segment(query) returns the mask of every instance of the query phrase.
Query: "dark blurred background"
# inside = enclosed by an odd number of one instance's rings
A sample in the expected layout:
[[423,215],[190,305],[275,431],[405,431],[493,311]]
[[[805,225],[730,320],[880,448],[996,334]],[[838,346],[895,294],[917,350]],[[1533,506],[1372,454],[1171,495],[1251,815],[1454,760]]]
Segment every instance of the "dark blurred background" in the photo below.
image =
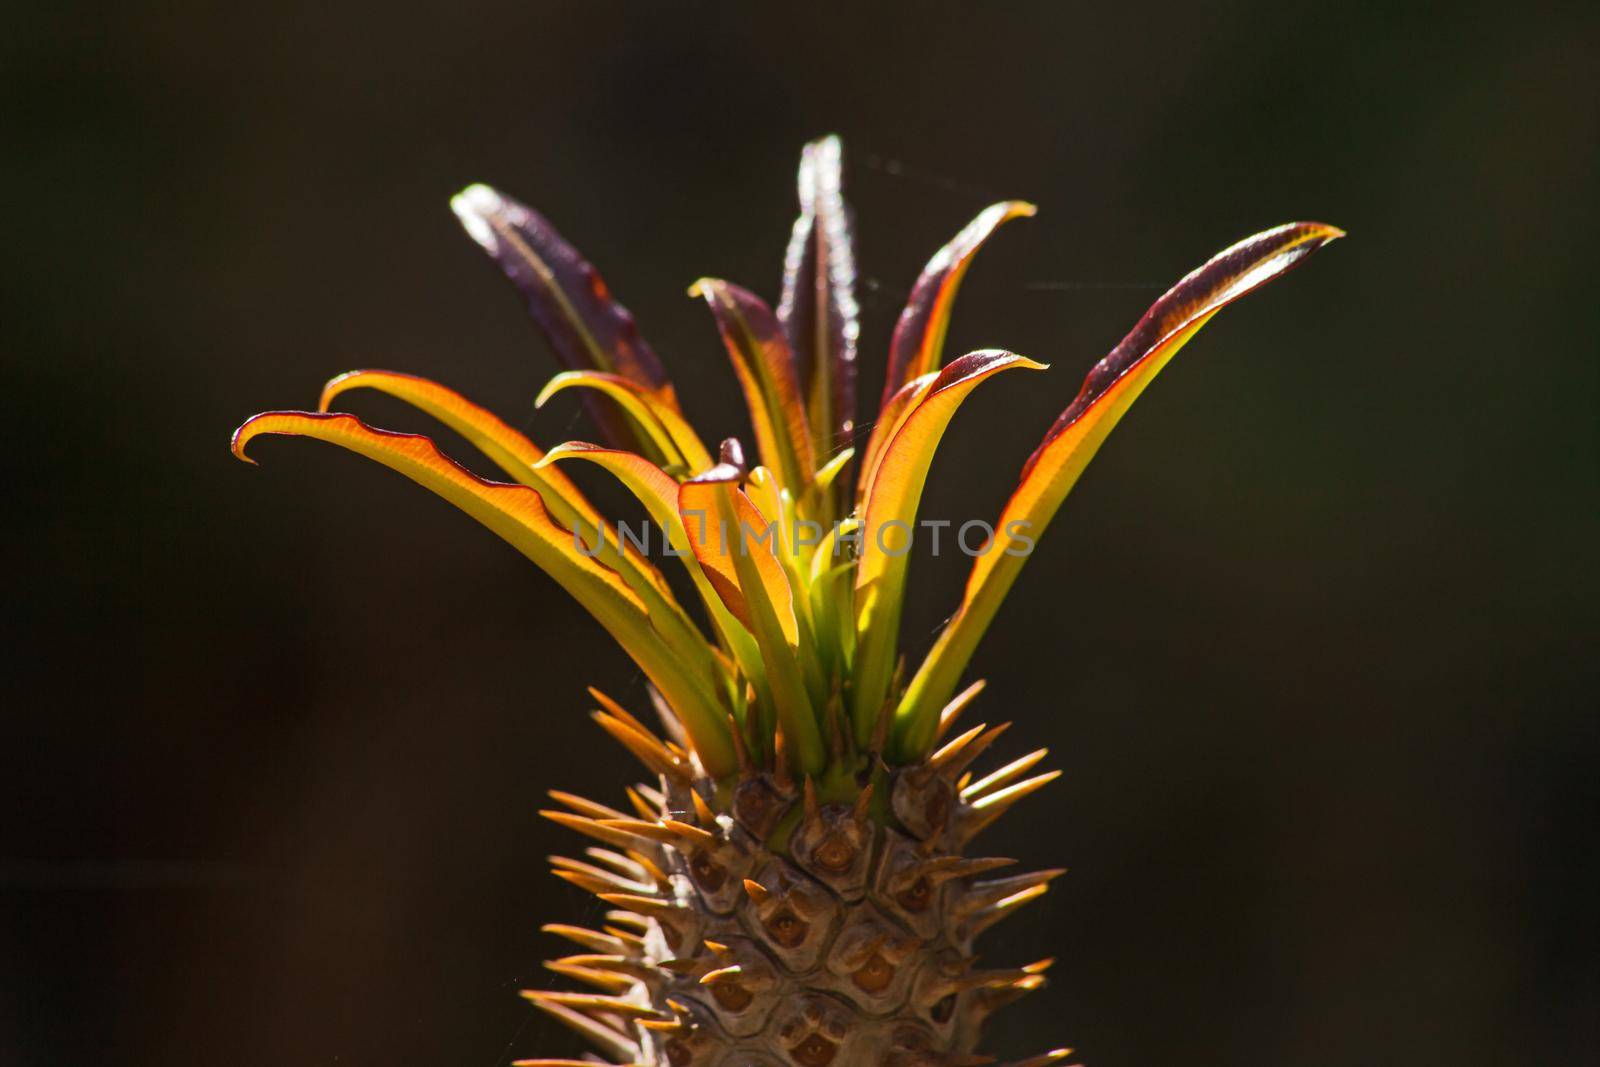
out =
[[[904,292],[927,256],[988,201],[1020,195],[1043,210],[997,235],[964,286],[949,349],[1001,345],[1055,364],[1048,378],[1001,379],[977,393],[948,435],[925,509],[957,520],[995,515],[1024,457],[1086,371],[1167,284],[1233,239],[1291,218],[1325,218],[1352,236],[1217,320],[1126,419],[1054,525],[979,656],[986,718],[1015,718],[1002,757],[1045,743],[1066,776],[993,834],[995,852],[1073,868],[1046,900],[990,937],[993,962],[1059,955],[1051,988],[1010,1011],[991,1046],[1005,1056],[1071,1043],[1093,1067],[1189,1062],[1268,1065],[1593,1063],[1600,1054],[1597,675],[1600,514],[1595,282],[1598,29],[1595,9],[1326,4],[763,6],[460,2],[429,12],[392,4],[127,5],[115,11],[13,10],[0,46],[5,242],[6,707],[0,739],[0,1061],[23,1064],[497,1064],[579,1047],[515,996],[551,982],[537,925],[593,910],[542,861],[574,840],[534,815],[547,787],[581,788],[613,800],[631,765],[585,718],[590,681],[639,706],[643,680],[555,585],[472,522],[392,474],[313,442],[262,441],[255,470],[228,457],[227,433],[255,410],[314,405],[321,381],[352,366],[389,366],[446,380],[550,444],[588,431],[569,396],[534,416],[531,398],[555,366],[515,297],[450,216],[446,198],[470,180],[491,181],[538,206],[599,265],[667,361],[707,437],[747,432],[713,325],[683,288],[700,274],[724,275],[775,299],[801,142],[839,131],[858,224],[869,396]],[[918,564],[905,641],[919,653],[958,596],[965,565],[949,557]],[[355,398],[373,422],[414,430],[427,421],[377,398]]]

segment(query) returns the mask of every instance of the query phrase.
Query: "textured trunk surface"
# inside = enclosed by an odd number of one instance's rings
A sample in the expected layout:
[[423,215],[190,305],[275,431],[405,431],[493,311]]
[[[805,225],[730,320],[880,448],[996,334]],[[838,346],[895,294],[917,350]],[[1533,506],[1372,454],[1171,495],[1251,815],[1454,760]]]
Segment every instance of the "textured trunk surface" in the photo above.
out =
[[[978,968],[973,943],[983,931],[1041,893],[1059,871],[987,877],[1013,861],[962,855],[971,839],[1016,800],[1054,777],[1053,773],[1015,782],[1043,753],[1035,753],[973,783],[966,769],[1000,731],[980,727],[956,738],[923,764],[832,783],[823,802],[815,786],[753,771],[723,789],[677,762],[655,787],[629,789],[632,814],[559,792],[553,796],[568,810],[547,815],[600,841],[582,860],[555,858],[555,874],[598,895],[611,909],[599,931],[555,924],[545,928],[580,944],[586,952],[550,962],[551,969],[595,988],[595,993],[527,992],[527,997],[586,1036],[611,1062],[679,1067],[946,1067],[993,1062],[975,1053],[986,1018],[999,1007],[1043,985],[1048,959],[1004,971]],[[1060,1050],[1023,1062],[1032,1067],[1066,1055]]]

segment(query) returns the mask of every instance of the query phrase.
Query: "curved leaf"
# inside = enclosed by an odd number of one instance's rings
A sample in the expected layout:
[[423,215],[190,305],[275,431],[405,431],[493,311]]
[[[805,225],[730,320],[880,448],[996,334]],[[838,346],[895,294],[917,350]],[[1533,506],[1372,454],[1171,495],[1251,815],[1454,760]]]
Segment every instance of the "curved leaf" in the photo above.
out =
[[723,775],[735,769],[734,756],[720,703],[671,650],[651,623],[645,603],[620,575],[586,555],[574,544],[573,535],[553,521],[538,492],[526,486],[492,482],[477,477],[443,455],[432,441],[421,435],[392,433],[369,427],[352,415],[299,412],[268,412],[249,419],[235,431],[231,448],[238,458],[253,463],[245,452],[252,439],[264,434],[304,436],[334,444],[390,467],[448,501],[494,532],[545,571],[586,608],[639,665],[680,715],[709,773]]
[[580,459],[596,464],[614,475],[644,506],[654,522],[668,532],[670,545],[687,549],[687,544],[670,535],[681,528],[677,507],[678,483],[654,463],[636,453],[583,442],[571,441],[555,446],[540,460],[540,471],[554,470],[557,463],[569,459]]
[[[561,363],[571,369],[590,369],[619,374],[656,396],[664,405],[677,409],[674,392],[655,353],[643,339],[630,312],[614,300],[598,272],[536,211],[484,184],[474,184],[453,198],[450,206],[468,233],[494,260],[523,297],[531,313]],[[591,410],[609,440],[620,445],[636,441],[636,436],[609,402],[591,397]]]
[[1059,417],[1024,467],[1020,481],[997,522],[994,543],[974,562],[960,609],[948,624],[907,691],[897,711],[896,732],[902,755],[922,751],[930,744],[938,708],[943,705],[1038,538],[1108,434],[1155,375],[1214,314],[1229,303],[1291,269],[1311,253],[1343,235],[1343,231],[1322,223],[1305,222],[1283,225],[1248,238],[1228,248],[1186,276],[1154,303],[1131,332],[1090,371],[1078,395]]
[[850,213],[842,195],[842,150],[838,136],[828,136],[805,145],[797,175],[800,209],[786,252],[782,291],[777,317],[793,354],[808,413],[815,455],[822,459],[853,440],[855,414],[855,387],[859,314],[855,293],[856,274]]
[[613,399],[628,416],[647,444],[663,455],[668,463],[683,467],[689,475],[712,466],[709,454],[693,429],[676,408],[662,403],[659,398],[623,376],[595,371],[568,371],[555,375],[541,391],[535,401],[536,407],[542,407],[552,396],[569,388],[582,388],[596,390]]
[[1044,365],[1002,350],[984,350],[962,356],[943,369],[923,393],[886,446],[866,494],[860,555],[855,578],[857,650],[854,711],[858,737],[867,737],[889,692],[913,527],[929,468],[941,437],[959,405],[981,382],[1003,371],[1013,369],[1044,370]]
[[921,375],[939,370],[943,346],[956,293],[976,252],[999,226],[1010,219],[1035,215],[1037,207],[1024,201],[1005,201],[987,207],[931,258],[916,282],[891,338],[888,371],[881,403],[885,407],[907,382]]
[[672,552],[682,558],[716,626],[747,675],[760,677],[760,658],[744,627],[729,611],[722,598],[713,587],[690,542],[679,512],[679,484],[649,460],[634,453],[580,442],[569,442],[555,447],[546,454],[540,469],[552,469],[554,464],[569,459],[581,459],[595,464],[611,473],[643,504],[654,523],[664,532]]
[[703,637],[675,600],[667,582],[651,561],[635,546],[605,534],[607,522],[559,468],[543,466],[542,453],[530,439],[489,412],[446,387],[418,376],[386,371],[354,371],[337,377],[326,384],[318,407],[324,412],[336,397],[354,389],[371,388],[414,404],[463,436],[517,481],[540,492],[544,505],[558,524],[582,537],[599,559],[619,572],[644,597],[659,628],[686,659],[713,676],[715,663],[706,655]]
[[[774,549],[781,534],[774,526],[770,540],[764,536],[773,521],[762,514],[738,485],[745,473],[737,465],[724,462],[678,488],[678,508],[690,544],[727,609],[750,631],[759,635],[751,600],[758,599],[770,604],[780,633],[788,647],[798,646],[798,632],[790,585]],[[759,581],[749,587],[742,581],[737,563],[740,558],[752,560]]]
[[938,376],[936,371],[909,380],[882,408],[869,436],[860,476],[857,485],[857,505],[864,500],[882,456],[883,450],[926,391]]
[[540,491],[544,502],[554,519],[569,530],[581,522],[591,528],[599,527],[604,520],[571,481],[558,468],[540,469],[545,454],[524,434],[448,387],[419,376],[384,370],[356,370],[339,375],[325,384],[319,401],[318,410],[326,413],[335,399],[352,390],[366,388],[392,395],[431,415],[462,436],[516,481]]
[[703,296],[712,311],[745,396],[762,463],[778,474],[782,485],[798,496],[813,478],[815,462],[805,406],[800,394],[792,353],[771,311],[757,296],[740,287],[721,280],[705,278],[696,282],[689,290],[691,296]]

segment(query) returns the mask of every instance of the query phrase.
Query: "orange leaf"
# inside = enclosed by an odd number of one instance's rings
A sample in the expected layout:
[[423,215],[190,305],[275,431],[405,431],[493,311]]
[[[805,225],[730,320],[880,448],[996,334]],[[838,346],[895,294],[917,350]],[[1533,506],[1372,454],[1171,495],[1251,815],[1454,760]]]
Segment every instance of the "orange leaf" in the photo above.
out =
[[673,552],[681,556],[715,623],[748,673],[754,673],[749,640],[712,585],[704,567],[695,555],[679,512],[679,484],[649,460],[634,453],[580,442],[567,442],[552,449],[545,457],[540,471],[553,469],[555,463],[570,459],[579,459],[594,463],[611,473],[643,504],[653,521],[663,531]]
[[621,375],[594,371],[568,371],[555,375],[543,388],[534,403],[540,408],[554,395],[569,388],[594,389],[612,398],[629,417],[648,443],[658,449],[668,462],[682,466],[689,475],[704,470],[712,466],[709,454],[692,427],[675,407],[665,403],[656,395]]
[[1186,276],[1154,303],[1131,332],[1089,372],[1081,389],[1024,466],[1020,482],[997,521],[995,539],[972,567],[961,605],[912,682],[898,710],[896,729],[903,755],[923,751],[931,741],[938,709],[948,699],[978,642],[1021,569],[1035,542],[1112,429],[1157,373],[1210,318],[1226,305],[1296,266],[1310,254],[1343,235],[1343,231],[1322,223],[1305,222],[1283,225],[1248,238],[1228,248]]
[[[753,612],[739,576],[736,557],[742,555],[751,560],[760,580],[758,593],[771,605],[785,641],[792,648],[798,644],[798,630],[789,582],[773,549],[782,532],[773,528],[770,537],[764,536],[771,523],[737,485],[744,473],[735,465],[723,463],[679,487],[679,512],[691,546],[713,586],[731,613],[753,633],[756,629]],[[724,503],[731,503],[731,512],[724,516]]]
[[576,518],[592,529],[602,524],[602,517],[558,467],[540,467],[545,455],[528,437],[489,411],[447,387],[422,377],[393,371],[368,369],[351,371],[333,378],[324,386],[318,409],[326,413],[334,400],[345,393],[366,387],[405,401],[439,420],[470,442],[512,478],[541,492],[546,506],[560,524],[572,530]]
[[255,437],[265,434],[304,436],[338,445],[397,471],[468,513],[535,563],[579,601],[639,665],[682,718],[709,773],[730,773],[735,763],[721,706],[704,681],[690,672],[654,629],[645,603],[620,575],[591,558],[550,515],[538,492],[526,486],[492,482],[477,477],[443,455],[431,440],[421,435],[394,433],[370,428],[352,415],[298,412],[270,412],[250,418],[235,432],[232,445],[235,456],[251,463],[245,449]]
[[855,579],[857,650],[855,690],[857,732],[869,731],[887,694],[895,650],[913,527],[930,464],[943,434],[959,405],[982,381],[1008,369],[1044,370],[1044,365],[1001,350],[983,350],[960,357],[945,367],[922,393],[883,450],[865,497],[861,550]]
[[940,369],[942,350],[956,293],[973,258],[984,243],[1000,225],[1014,218],[1033,216],[1037,210],[1034,205],[1021,201],[1005,201],[987,207],[931,258],[916,282],[891,339],[888,369],[882,400],[884,407],[909,380]]

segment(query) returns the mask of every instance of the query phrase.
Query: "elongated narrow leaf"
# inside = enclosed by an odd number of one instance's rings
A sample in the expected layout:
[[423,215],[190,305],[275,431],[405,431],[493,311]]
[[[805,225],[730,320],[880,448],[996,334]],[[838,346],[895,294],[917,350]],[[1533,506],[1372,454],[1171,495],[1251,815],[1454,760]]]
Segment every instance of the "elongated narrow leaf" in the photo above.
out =
[[565,529],[578,532],[602,561],[618,570],[645,598],[660,629],[694,662],[707,669],[711,663],[704,654],[703,638],[675,600],[667,583],[653,563],[635,547],[605,534],[606,521],[559,468],[542,466],[542,452],[528,437],[453,390],[424,378],[390,371],[364,370],[340,375],[325,385],[318,408],[324,412],[341,395],[362,388],[380,391],[411,403],[462,435],[515,480],[538,491],[549,513]]
[[[678,483],[654,463],[635,453],[583,442],[571,441],[556,446],[547,452],[541,462],[540,471],[554,470],[556,464],[569,459],[579,459],[596,464],[612,474],[627,487],[645,508],[653,521],[668,533],[670,545],[677,549],[680,544],[674,533],[682,527],[677,509]],[[680,543],[687,551],[687,541]]]
[[882,408],[869,436],[857,488],[857,504],[864,500],[885,448],[922,396],[939,375],[936,371],[909,380]]
[[443,455],[428,437],[372,429],[351,415],[301,412],[269,412],[247,420],[233,435],[233,454],[252,463],[245,451],[253,439],[264,434],[304,436],[332,443],[380,463],[422,485],[470,515],[528,557],[578,600],[635,660],[683,720],[708,772],[725,775],[736,763],[720,703],[673,652],[652,625],[645,603],[622,577],[582,551],[569,532],[553,521],[538,492],[526,486],[490,482],[473,475]]
[[743,458],[736,441],[725,441],[721,463],[679,488],[679,509],[688,538],[712,585],[731,613],[748,629],[757,642],[779,721],[800,769],[806,773],[819,772],[825,759],[816,718],[796,653],[809,656],[812,650],[800,648],[800,632],[788,578],[774,551],[780,534],[738,486],[745,476]]
[[786,252],[782,294],[777,316],[794,355],[808,413],[815,453],[820,461],[852,442],[855,417],[855,388],[859,311],[855,295],[856,273],[850,212],[842,196],[842,152],[839,137],[827,136],[804,146],[798,174],[800,211]]
[[[718,594],[732,614],[752,632],[756,632],[755,613],[749,602],[756,596],[770,604],[785,643],[793,648],[799,642],[790,586],[774,550],[779,533],[772,520],[762,514],[738,485],[745,473],[737,464],[724,462],[679,487],[678,500],[682,524],[691,545]],[[755,589],[746,589],[735,563],[741,557],[752,559],[760,580]],[[732,514],[722,515],[721,501],[731,501]]]
[[881,405],[886,406],[898,391],[912,379],[940,369],[943,346],[956,294],[975,254],[992,233],[1007,220],[1035,215],[1035,205],[1022,201],[1005,201],[987,207],[930,259],[916,282],[891,338],[888,369]]
[[798,633],[797,647],[806,651],[797,657],[813,708],[825,707],[830,694],[829,682],[822,669],[815,629],[812,623],[810,599],[807,594],[807,570],[802,566],[800,541],[809,537],[802,534],[798,525],[793,497],[778,481],[769,468],[759,465],[748,472],[744,485],[745,493],[760,514],[775,525],[772,547],[788,582]]
[[906,571],[916,517],[927,474],[940,439],[959,405],[981,382],[1007,369],[1044,370],[1044,365],[1001,350],[984,350],[960,357],[942,370],[916,403],[884,450],[866,495],[860,556],[856,576],[856,627],[858,644],[854,708],[858,736],[867,736],[887,695],[896,647]]
[[[452,199],[451,207],[470,236],[492,257],[523,298],[559,361],[569,369],[602,371],[620,375],[656,396],[665,405],[677,409],[676,397],[657,356],[641,336],[630,312],[614,300],[598,272],[539,213],[486,185],[476,183]],[[619,446],[635,444],[639,438],[610,400],[593,396],[590,407],[607,440]]]
[[580,388],[597,391],[614,400],[640,434],[641,438],[652,452],[660,453],[666,462],[683,468],[686,475],[707,469],[712,465],[709,454],[693,428],[676,408],[661,402],[660,398],[620,375],[591,371],[567,371],[553,377],[536,398],[536,406],[542,407],[552,396],[569,388]]
[[812,443],[792,353],[770,309],[754,294],[729,282],[707,278],[696,282],[689,294],[704,297],[713,314],[744,393],[762,463],[780,476],[781,484],[797,496],[807,487],[816,469]]
[[540,468],[544,453],[526,435],[448,387],[419,376],[384,370],[355,370],[335,377],[324,386],[318,409],[326,413],[337,398],[356,389],[371,389],[399,398],[426,412],[461,435],[516,481],[540,491],[544,503],[554,519],[569,530],[580,522],[591,530],[600,526],[604,519],[559,468]]
[[922,752],[931,741],[938,709],[948,699],[979,641],[1045,527],[1111,430],[1159,370],[1221,308],[1295,266],[1313,252],[1344,234],[1326,223],[1292,223],[1260,233],[1231,246],[1188,275],[1156,301],[1130,333],[1090,371],[1078,395],[1056,421],[1024,467],[1020,481],[996,524],[996,535],[987,552],[975,560],[960,607],[911,684],[897,712],[896,732],[902,753]]
[[731,614],[723,599],[714,589],[690,542],[679,511],[679,484],[654,464],[638,454],[580,442],[568,442],[550,449],[540,470],[549,470],[557,463],[571,459],[579,459],[596,464],[616,477],[645,507],[651,519],[663,531],[670,552],[682,558],[715,624],[748,675],[760,676],[759,657],[742,624]]

